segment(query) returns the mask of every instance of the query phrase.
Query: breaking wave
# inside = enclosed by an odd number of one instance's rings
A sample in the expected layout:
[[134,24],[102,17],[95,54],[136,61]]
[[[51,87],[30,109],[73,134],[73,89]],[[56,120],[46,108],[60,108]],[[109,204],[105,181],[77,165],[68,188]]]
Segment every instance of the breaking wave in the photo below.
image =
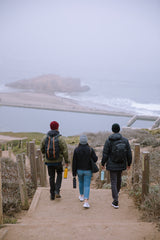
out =
[[103,110],[120,111],[122,111],[128,113],[143,115],[154,115],[159,116],[160,114],[160,104],[155,104],[151,103],[147,104],[145,103],[141,103],[131,100],[127,98],[105,98],[104,96],[90,95],[82,94],[76,95],[72,95],[61,93],[56,93],[57,96],[64,97],[70,99],[72,99],[78,101],[78,103],[84,106],[90,107]]

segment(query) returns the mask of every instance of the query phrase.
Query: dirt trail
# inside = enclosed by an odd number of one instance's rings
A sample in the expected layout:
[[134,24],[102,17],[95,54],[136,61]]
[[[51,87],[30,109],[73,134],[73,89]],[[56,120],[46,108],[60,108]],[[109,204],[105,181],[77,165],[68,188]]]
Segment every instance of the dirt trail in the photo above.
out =
[[72,189],[72,178],[70,172],[67,179],[63,179],[61,194],[63,198],[51,201],[49,197],[49,188],[38,188],[35,195],[30,208],[26,215],[19,219],[18,224],[12,225],[8,225],[3,229],[8,230],[2,240],[46,240],[69,240],[73,239],[80,240],[99,240],[103,239],[116,240],[124,239],[135,240],[156,240],[160,239],[160,233],[157,232],[155,226],[151,223],[141,222],[139,213],[135,208],[132,200],[127,197],[129,196],[122,191],[120,195],[120,209],[114,209],[111,205],[112,200],[111,195],[111,190],[95,189],[91,189],[90,198],[90,209],[84,209],[82,204],[78,198],[78,189]]

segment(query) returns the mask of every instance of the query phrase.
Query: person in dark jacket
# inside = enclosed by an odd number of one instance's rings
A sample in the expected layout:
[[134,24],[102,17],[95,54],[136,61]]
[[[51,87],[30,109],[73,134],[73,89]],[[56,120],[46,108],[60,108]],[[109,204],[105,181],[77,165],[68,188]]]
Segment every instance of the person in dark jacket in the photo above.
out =
[[[113,134],[109,136],[104,145],[103,152],[102,160],[101,161],[102,169],[105,169],[104,165],[106,164],[106,169],[110,171],[111,187],[113,200],[112,205],[115,208],[119,208],[119,206],[118,197],[121,186],[121,175],[123,170],[129,169],[132,162],[132,155],[130,145],[128,139],[124,138],[119,132],[120,132],[120,127],[118,123],[114,123],[112,126],[112,130]],[[122,147],[122,152],[118,152],[118,156],[117,158],[115,146],[118,142],[119,145],[121,149]],[[120,155],[120,159],[118,159],[119,157]]]
[[93,148],[91,148],[88,144],[88,140],[86,135],[82,135],[81,137],[80,135],[80,142],[78,146],[78,147],[75,148],[73,156],[72,167],[72,174],[74,178],[78,173],[79,190],[80,196],[79,194],[79,199],[82,203],[84,201],[83,207],[85,208],[89,208],[90,206],[88,200],[89,200],[90,188],[91,179],[92,175],[91,166],[91,157],[95,163],[98,159]]
[[[54,160],[54,162],[45,158],[45,164],[47,165],[49,178],[50,188],[50,199],[53,200],[56,198],[61,198],[60,191],[62,180],[63,167],[62,162],[63,164],[63,158],[65,162],[65,167],[68,167],[68,150],[67,145],[63,137],[59,133],[59,123],[55,121],[52,121],[50,124],[50,129],[51,129],[47,134],[50,136],[57,136],[58,134],[59,144],[59,155],[58,159]],[[45,142],[47,135],[45,135],[42,140],[40,148],[42,153],[45,154]],[[56,183],[55,181],[55,173],[57,173]]]

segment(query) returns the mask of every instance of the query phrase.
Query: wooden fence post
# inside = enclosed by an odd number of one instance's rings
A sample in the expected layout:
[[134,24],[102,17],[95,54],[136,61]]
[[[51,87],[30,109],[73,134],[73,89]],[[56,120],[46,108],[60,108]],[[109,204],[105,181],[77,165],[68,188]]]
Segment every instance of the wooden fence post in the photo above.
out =
[[44,183],[44,186],[47,186],[47,168],[43,161],[43,157],[42,159],[43,173],[43,177],[44,181],[43,179]]
[[28,199],[26,185],[25,177],[24,168],[24,163],[22,154],[18,154],[17,156],[16,154],[17,167],[18,171],[19,185],[20,189],[20,193],[21,199],[22,209],[27,210],[29,208]]
[[35,154],[35,142],[33,141],[32,140],[29,144],[29,156],[31,168],[31,177],[34,184],[35,190],[37,187],[37,173]]
[[25,167],[26,161],[25,153],[22,153],[22,154],[23,159],[22,157],[24,165]]
[[140,144],[135,144],[134,155],[134,159],[133,168],[134,166],[133,173],[134,173],[133,180],[133,186],[134,190],[136,190],[138,186],[139,180],[139,171],[140,155]]
[[146,198],[144,197],[148,195],[149,191],[149,163],[150,157],[149,152],[143,152],[142,165],[142,199]]
[[38,150],[36,153],[36,166],[37,170],[36,168],[37,172],[37,178],[40,179],[40,159],[38,154]]
[[26,142],[26,154],[28,158],[29,156],[29,142]]
[[[127,186],[130,187],[133,185],[133,168],[134,170],[133,165],[134,160],[132,160],[132,163],[129,170],[127,170],[127,176],[128,174],[127,181]],[[131,150],[132,154],[132,159],[134,159],[133,156],[133,150]]]
[[1,167],[1,156],[0,158],[0,225],[3,224],[3,207],[2,194],[2,180]]
[[47,186],[46,185],[46,170],[45,165],[43,161],[42,154],[40,149],[37,150],[38,161],[39,165],[40,174],[39,178],[40,176],[40,185],[43,187]]
[[8,147],[8,150],[9,158],[11,158],[12,149],[9,145]]

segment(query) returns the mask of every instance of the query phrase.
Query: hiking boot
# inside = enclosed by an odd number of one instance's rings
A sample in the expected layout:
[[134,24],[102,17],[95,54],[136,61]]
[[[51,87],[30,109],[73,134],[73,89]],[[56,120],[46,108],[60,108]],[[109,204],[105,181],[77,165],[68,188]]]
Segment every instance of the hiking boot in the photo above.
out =
[[50,195],[50,200],[55,200],[55,195],[50,194],[52,195]]
[[83,207],[86,208],[90,208],[90,206],[88,202],[84,202]]
[[112,206],[116,209],[118,209],[119,208],[118,201],[113,200],[115,201],[112,202]]
[[55,193],[55,197],[57,198],[61,198],[61,197],[60,193],[56,192]]

